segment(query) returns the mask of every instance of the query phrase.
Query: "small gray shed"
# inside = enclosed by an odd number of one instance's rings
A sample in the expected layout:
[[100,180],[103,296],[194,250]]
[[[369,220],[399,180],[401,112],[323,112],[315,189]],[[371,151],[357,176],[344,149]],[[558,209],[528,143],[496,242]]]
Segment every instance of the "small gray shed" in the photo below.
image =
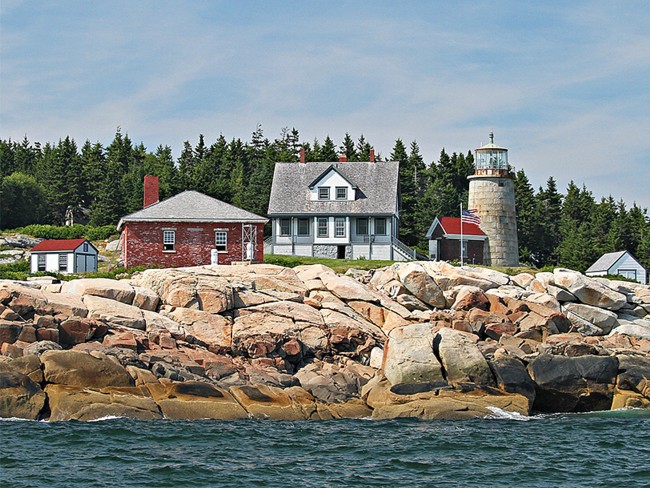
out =
[[619,251],[617,252],[607,253],[602,256],[591,266],[586,270],[585,275],[590,276],[620,275],[643,284],[647,284],[647,271],[629,251]]

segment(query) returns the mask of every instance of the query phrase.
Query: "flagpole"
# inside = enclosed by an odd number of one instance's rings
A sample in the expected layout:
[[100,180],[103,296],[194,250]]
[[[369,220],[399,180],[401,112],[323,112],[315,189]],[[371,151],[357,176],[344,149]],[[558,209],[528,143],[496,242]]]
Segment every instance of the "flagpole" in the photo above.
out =
[[461,268],[463,265],[463,206],[461,201],[460,206],[460,219],[461,217],[460,224],[461,237],[460,242],[460,262]]

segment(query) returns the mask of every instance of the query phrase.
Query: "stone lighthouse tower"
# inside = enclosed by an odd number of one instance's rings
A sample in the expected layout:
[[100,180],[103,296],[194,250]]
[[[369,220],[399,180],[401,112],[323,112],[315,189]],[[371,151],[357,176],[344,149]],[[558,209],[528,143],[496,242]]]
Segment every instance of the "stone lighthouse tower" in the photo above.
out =
[[475,173],[469,177],[469,194],[468,209],[477,209],[481,222],[479,226],[488,237],[488,244],[484,251],[484,263],[493,266],[518,266],[518,246],[514,183],[508,173],[508,150],[494,144],[494,134],[490,132],[490,142],[475,150]]

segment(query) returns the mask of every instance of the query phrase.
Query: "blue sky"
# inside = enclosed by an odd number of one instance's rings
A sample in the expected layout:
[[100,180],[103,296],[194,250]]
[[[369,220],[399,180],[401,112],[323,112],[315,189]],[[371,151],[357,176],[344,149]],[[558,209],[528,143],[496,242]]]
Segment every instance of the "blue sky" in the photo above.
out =
[[509,148],[510,162],[525,171],[536,188],[553,174],[563,192],[570,180],[586,184],[597,198],[609,195],[650,208],[650,9],[645,1],[534,2],[516,1],[457,2],[439,1],[124,1],[37,1],[2,0],[0,7],[0,137],[53,143],[69,134],[80,144],[87,139],[110,144],[117,127],[152,151],[160,144],[171,145],[177,156],[185,139],[194,144],[202,133],[210,144],[220,135],[248,139],[259,123],[268,138],[276,138],[283,127],[297,127],[304,142],[329,135],[339,144],[347,131],[356,139],[363,134],[385,158],[398,138],[417,141],[427,162],[437,160],[441,149],[463,153],[484,143],[493,128],[496,142]]

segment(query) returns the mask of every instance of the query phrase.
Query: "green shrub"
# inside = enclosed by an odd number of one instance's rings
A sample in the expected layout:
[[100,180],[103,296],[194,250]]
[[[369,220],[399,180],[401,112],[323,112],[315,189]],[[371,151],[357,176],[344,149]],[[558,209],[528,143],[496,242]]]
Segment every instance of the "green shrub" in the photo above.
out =
[[107,239],[113,235],[117,234],[116,227],[112,225],[108,225],[104,226],[94,227],[90,226],[86,226],[86,230],[82,236],[90,241],[103,240]]
[[0,265],[0,270],[8,272],[29,272],[30,268],[30,264],[28,260],[25,259],[14,262]]
[[638,283],[638,281],[621,275],[615,274],[616,275],[608,274],[603,276],[598,276],[595,278],[605,278],[610,280],[621,281],[636,283]]
[[45,239],[73,239],[84,238],[93,241],[106,239],[117,233],[116,228],[111,225],[95,227],[76,224],[72,226],[39,225],[34,224],[11,231]]

